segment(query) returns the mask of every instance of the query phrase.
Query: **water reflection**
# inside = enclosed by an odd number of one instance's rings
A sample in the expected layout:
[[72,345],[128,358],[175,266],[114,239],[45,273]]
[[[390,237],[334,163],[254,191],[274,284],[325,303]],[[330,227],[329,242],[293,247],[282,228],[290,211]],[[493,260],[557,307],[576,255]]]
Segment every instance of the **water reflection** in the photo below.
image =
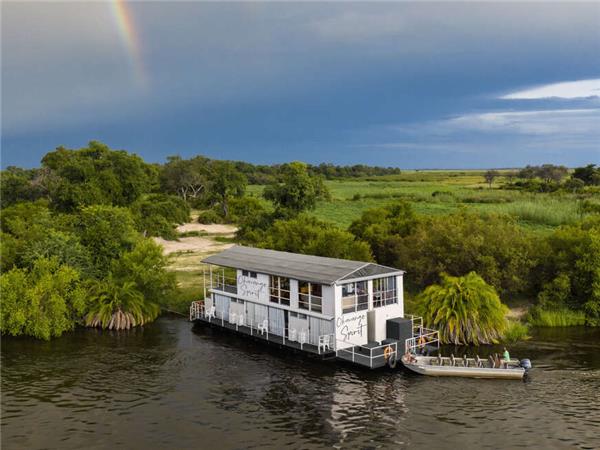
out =
[[[401,372],[361,370],[351,366],[309,360],[206,328],[192,331],[185,320],[163,318],[153,325],[129,333],[109,334],[83,329],[46,344],[26,339],[2,339],[2,448],[230,448],[402,448],[409,447],[512,448],[524,447],[565,448],[600,448],[600,329],[536,330],[532,340],[509,348],[513,355],[532,358],[535,367],[532,382],[425,378]],[[494,352],[496,348],[469,349],[469,353]]]

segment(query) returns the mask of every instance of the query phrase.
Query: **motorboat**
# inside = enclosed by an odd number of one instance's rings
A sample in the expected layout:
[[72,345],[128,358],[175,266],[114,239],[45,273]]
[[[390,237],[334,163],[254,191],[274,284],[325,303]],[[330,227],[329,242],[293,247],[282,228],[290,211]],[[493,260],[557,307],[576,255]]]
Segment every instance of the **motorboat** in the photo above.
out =
[[478,357],[472,358],[467,357],[455,358],[452,354],[450,357],[436,356],[421,356],[408,352],[400,358],[404,366],[413,372],[424,375],[443,377],[459,377],[482,378],[509,379],[523,379],[527,372],[531,367],[531,362],[527,359],[520,360],[514,359],[507,361],[491,358],[488,360],[483,360]]

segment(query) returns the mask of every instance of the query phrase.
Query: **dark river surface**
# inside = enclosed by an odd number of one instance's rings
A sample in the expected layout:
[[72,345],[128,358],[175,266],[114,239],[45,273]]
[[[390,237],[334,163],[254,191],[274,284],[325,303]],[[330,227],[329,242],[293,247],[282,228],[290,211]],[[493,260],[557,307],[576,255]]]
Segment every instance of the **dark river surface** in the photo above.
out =
[[[427,378],[398,371],[368,371],[335,363],[314,361],[213,330],[195,329],[184,319],[166,317],[143,329],[122,333],[79,330],[47,343],[26,339],[2,339],[2,405],[1,432],[2,449],[159,448],[177,449],[312,448],[446,448],[459,450],[489,448],[600,448],[600,329],[579,328],[534,330],[532,339],[509,348],[514,357],[530,357],[534,366],[529,382],[513,381]],[[481,356],[491,349],[480,349]]]

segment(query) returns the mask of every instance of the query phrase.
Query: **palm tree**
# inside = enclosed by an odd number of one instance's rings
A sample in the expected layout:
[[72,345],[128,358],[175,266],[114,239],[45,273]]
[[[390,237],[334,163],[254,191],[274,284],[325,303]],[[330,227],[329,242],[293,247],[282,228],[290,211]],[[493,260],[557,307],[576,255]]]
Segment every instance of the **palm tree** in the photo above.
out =
[[494,288],[486,283],[476,272],[471,272],[467,275],[462,277],[453,277],[446,274],[441,274],[441,283],[427,287],[417,298],[422,305],[423,318],[427,327],[438,329],[440,334],[440,339],[443,343],[464,344],[484,344],[497,343],[502,337],[507,327],[505,315],[508,309],[500,300]]
[[135,283],[128,281],[121,284],[109,278],[107,281],[95,283],[91,290],[92,296],[96,300],[85,318],[86,326],[97,327],[119,330],[126,329],[154,320],[160,312],[160,307],[153,303],[145,301],[144,297],[141,292],[137,290]]

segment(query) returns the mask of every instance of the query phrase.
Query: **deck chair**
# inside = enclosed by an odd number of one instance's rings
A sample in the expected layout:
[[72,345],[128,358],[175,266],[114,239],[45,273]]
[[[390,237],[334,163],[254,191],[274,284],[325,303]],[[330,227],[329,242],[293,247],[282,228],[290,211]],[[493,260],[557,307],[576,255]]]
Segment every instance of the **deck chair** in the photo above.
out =
[[295,328],[291,328],[289,331],[288,341],[297,341],[297,331]]
[[216,316],[216,308],[215,306],[211,306],[211,307],[207,309],[205,313],[205,317],[210,320],[212,318],[214,319]]
[[438,355],[437,358],[438,364],[439,366],[443,366],[443,357],[440,355]]
[[264,334],[266,331],[268,334],[268,320],[266,319],[262,321],[264,322],[258,324],[258,331],[262,334]]
[[456,361],[454,356],[452,353],[450,356],[450,366],[454,366],[456,365]]
[[244,326],[244,322],[245,322],[243,313],[238,315],[237,325],[240,326]]
[[232,324],[236,324],[237,314],[235,313],[231,313],[229,316],[229,323]]
[[463,366],[465,367],[469,367],[469,361],[467,356],[466,353],[463,357]]
[[476,367],[480,368],[483,367],[483,363],[479,356],[480,355],[476,355],[475,357],[475,361]]
[[320,338],[319,347],[324,351],[328,349],[331,350],[330,337],[330,335],[322,335],[324,336],[320,336]]
[[305,344],[307,341],[307,337],[306,332],[305,330],[301,330],[299,334],[299,340],[302,350],[303,344]]

